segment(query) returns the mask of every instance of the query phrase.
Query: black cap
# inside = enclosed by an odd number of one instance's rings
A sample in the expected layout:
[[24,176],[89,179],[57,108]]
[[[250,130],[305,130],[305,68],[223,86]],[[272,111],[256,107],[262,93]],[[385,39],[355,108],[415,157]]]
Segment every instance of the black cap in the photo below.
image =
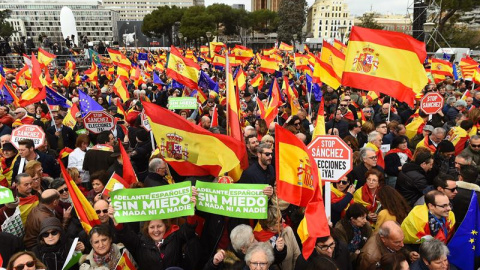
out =
[[7,142],[8,143],[4,143],[2,149],[4,151],[16,151],[16,149],[12,144]]

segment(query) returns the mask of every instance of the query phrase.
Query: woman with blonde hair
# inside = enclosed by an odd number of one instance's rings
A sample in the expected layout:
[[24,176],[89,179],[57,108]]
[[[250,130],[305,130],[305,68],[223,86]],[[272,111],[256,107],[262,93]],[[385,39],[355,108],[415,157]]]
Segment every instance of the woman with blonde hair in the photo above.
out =
[[9,270],[20,270],[24,269],[29,270],[35,270],[46,269],[46,266],[38,259],[36,257],[34,253],[29,251],[22,251],[15,254],[10,258],[6,269]]

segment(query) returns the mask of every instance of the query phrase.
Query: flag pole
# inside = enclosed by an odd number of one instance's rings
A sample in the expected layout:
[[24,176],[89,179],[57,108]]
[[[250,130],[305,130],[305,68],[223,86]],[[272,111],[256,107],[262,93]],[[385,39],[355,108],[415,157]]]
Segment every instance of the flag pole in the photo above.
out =
[[230,66],[228,54],[227,52],[225,59],[226,60],[225,65],[225,71],[226,89],[226,103],[225,107],[227,112],[226,115],[226,129],[227,135],[229,135],[230,137],[231,131],[230,133],[229,119],[229,115],[228,111],[229,105],[229,92],[233,89],[228,89],[230,88],[229,79],[229,70]]
[[389,108],[387,120],[389,122],[390,121],[390,117],[392,105],[392,98],[390,95]]

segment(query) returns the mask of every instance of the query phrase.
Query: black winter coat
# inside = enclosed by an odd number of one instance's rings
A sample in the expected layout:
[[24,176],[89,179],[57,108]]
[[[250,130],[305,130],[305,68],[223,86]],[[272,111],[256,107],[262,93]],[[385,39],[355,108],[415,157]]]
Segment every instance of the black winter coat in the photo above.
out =
[[421,166],[414,163],[407,163],[403,165],[402,170],[398,175],[395,189],[407,200],[411,208],[419,198],[423,195],[423,191],[428,185],[426,174],[424,170]]
[[[59,241],[56,245],[52,246],[48,246],[40,243],[32,249],[38,259],[45,264],[48,270],[61,270],[67,258],[70,249],[73,243],[73,240],[67,239],[66,235],[62,235]],[[75,265],[70,269],[79,269],[79,265]]]

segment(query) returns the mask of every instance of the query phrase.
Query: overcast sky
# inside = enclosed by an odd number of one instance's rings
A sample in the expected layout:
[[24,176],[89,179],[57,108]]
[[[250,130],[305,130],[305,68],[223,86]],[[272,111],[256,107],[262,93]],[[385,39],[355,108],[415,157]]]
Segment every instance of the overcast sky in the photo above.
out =
[[[381,13],[403,14],[407,14],[407,9],[413,2],[413,0],[346,0],[349,7],[351,13],[355,15],[360,15],[366,12],[372,10]],[[223,3],[231,5],[233,2],[237,4],[245,4],[246,10],[251,11],[251,0],[234,0],[236,1],[228,0],[205,0],[206,6],[210,5],[214,3]],[[307,0],[309,7],[316,1],[314,0]],[[413,10],[409,11],[413,13]]]

